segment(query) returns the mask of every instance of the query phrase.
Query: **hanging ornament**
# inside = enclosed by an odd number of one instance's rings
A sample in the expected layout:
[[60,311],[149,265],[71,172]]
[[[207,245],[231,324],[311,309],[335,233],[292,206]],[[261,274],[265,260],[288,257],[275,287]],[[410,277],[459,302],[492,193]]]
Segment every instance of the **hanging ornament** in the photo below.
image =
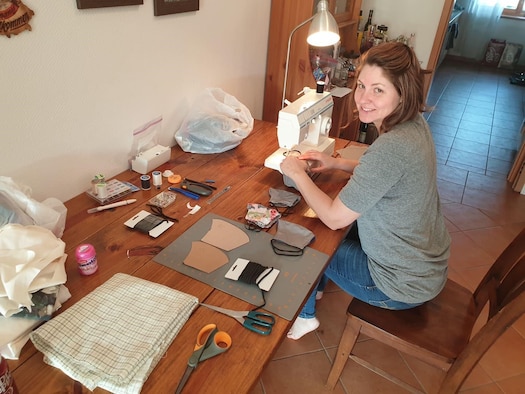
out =
[[16,35],[25,30],[31,31],[31,27],[29,23],[34,14],[35,13],[19,0],[0,0],[0,34],[10,37],[12,35]]

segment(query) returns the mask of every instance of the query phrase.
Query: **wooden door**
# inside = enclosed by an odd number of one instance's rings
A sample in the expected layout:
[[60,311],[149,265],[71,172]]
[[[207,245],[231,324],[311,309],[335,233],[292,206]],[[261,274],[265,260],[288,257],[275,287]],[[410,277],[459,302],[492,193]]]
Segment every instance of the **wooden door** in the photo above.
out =
[[[283,85],[284,84],[288,41],[290,34],[295,27],[312,16],[316,11],[317,0],[272,0],[265,86],[265,92],[263,114],[263,120],[276,123],[278,119],[278,114],[282,106]],[[297,95],[305,86],[315,88],[315,81],[312,72],[309,47],[306,41],[309,25],[308,23],[296,31],[292,38],[286,92],[286,98],[291,101],[295,101],[298,97]],[[361,0],[329,0],[330,9],[334,14],[340,29],[342,44],[348,49],[357,51],[357,25]]]

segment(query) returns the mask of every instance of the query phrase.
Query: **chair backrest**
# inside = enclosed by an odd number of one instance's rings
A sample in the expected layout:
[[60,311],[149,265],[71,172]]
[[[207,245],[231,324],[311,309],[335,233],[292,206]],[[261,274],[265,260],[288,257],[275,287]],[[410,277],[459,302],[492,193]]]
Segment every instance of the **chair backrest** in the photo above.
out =
[[475,311],[478,318],[488,301],[489,305],[489,314],[487,322],[473,337],[457,358],[449,370],[440,388],[439,393],[457,392],[468,375],[480,359],[498,338],[518,319],[525,313],[525,227],[520,233],[502,253],[497,259],[483,279],[474,293]]
[[474,293],[474,297],[477,315],[480,314],[487,302],[489,302],[489,319],[501,310],[505,306],[519,295],[525,288],[525,227],[507,247],[496,260],[478,286]]

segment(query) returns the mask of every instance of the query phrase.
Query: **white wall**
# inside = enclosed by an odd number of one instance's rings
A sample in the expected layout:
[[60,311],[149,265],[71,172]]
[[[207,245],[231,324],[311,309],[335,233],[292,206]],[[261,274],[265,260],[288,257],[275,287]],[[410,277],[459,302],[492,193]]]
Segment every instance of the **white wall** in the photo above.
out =
[[24,0],[25,4],[36,13],[30,23],[33,30],[8,38],[0,35],[1,73],[0,173],[32,188],[34,198],[56,197],[64,201],[88,189],[92,176],[100,172],[110,178],[127,168],[133,130],[158,116],[163,115],[162,131],[159,142],[171,146],[175,144],[173,137],[197,94],[206,87],[218,87],[235,96],[250,109],[255,119],[262,117],[270,2],[257,0],[200,0],[200,10],[196,12],[154,17],[152,0],[144,0],[144,5],[82,10],[77,10],[75,0],[59,1]]
[[363,16],[366,22],[370,8],[374,10],[373,19],[373,23],[379,25],[383,24],[388,26],[388,35],[391,40],[401,35],[410,36],[411,33],[416,33],[414,49],[422,67],[426,69],[444,4],[444,0],[362,0]]

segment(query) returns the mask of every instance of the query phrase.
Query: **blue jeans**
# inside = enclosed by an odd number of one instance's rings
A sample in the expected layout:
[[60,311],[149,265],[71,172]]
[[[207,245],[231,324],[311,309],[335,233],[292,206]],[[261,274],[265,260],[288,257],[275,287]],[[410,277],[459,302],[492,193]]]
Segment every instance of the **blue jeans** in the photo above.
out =
[[367,255],[363,252],[359,240],[346,238],[338,248],[316,289],[312,292],[298,317],[311,318],[315,317],[315,307],[316,301],[315,297],[317,290],[323,290],[326,283],[327,279],[331,280],[343,290],[358,299],[371,305],[388,309],[399,310],[412,308],[422,304],[409,304],[393,300],[378,289],[371,277],[369,272]]

